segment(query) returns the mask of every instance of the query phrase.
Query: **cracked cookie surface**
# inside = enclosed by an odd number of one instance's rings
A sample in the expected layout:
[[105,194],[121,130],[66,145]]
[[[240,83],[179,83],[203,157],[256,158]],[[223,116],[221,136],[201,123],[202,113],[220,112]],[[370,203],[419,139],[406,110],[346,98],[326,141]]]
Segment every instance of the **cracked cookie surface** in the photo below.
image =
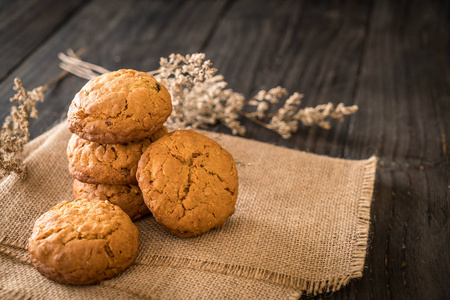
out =
[[146,73],[133,70],[124,69],[101,75],[90,80],[75,96],[69,108],[68,115],[69,130],[87,140],[104,144],[110,144],[125,143],[146,138],[162,126],[172,112],[172,106],[170,94],[164,86],[156,81],[154,77]]
[[150,214],[150,212],[143,199],[141,191],[137,185],[119,185],[93,184],[83,183],[77,180],[74,180],[73,189],[73,196],[75,200],[81,199],[100,200],[106,200],[120,207],[134,222],[140,219],[144,216]]
[[32,234],[29,240],[28,249],[33,264],[40,273],[52,280],[63,284],[82,285],[92,284],[117,275],[130,266],[136,258],[138,247],[138,230],[126,213],[116,206],[106,201],[83,200],[64,202],[54,207],[36,220]]
[[98,183],[116,185],[137,184],[136,177],[137,164],[142,154],[151,143],[161,136],[167,133],[167,129],[163,127],[148,138],[140,141],[132,142],[125,144],[101,144],[85,140],[74,134],[69,141],[67,149],[67,154],[69,161],[69,173],[76,179],[82,182],[89,183]]
[[238,177],[233,157],[216,142],[203,135],[191,130],[180,130],[168,134],[150,145],[140,159],[136,176],[143,194],[144,200],[158,223],[173,234],[182,237],[189,237],[198,235],[216,227],[220,227],[234,212],[238,191]]

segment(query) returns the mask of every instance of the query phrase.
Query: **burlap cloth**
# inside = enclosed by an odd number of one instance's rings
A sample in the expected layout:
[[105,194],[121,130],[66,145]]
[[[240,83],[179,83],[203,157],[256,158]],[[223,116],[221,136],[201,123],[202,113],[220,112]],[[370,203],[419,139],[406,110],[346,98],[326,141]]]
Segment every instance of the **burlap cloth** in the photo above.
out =
[[303,294],[337,290],[353,278],[362,276],[368,239],[371,200],[377,159],[354,161],[324,157],[231,136],[212,133],[205,133],[217,141],[234,156],[239,171],[239,194],[235,214],[220,228],[194,238],[181,239],[167,233],[149,216],[135,223],[140,232],[140,246],[137,261],[122,275],[94,286],[76,287],[57,284],[40,275],[31,265],[26,247],[34,222],[40,215],[59,202],[71,199],[72,179],[67,169],[66,146],[70,135],[64,122],[29,143],[24,152],[29,175],[22,181],[15,175],[6,176],[0,183],[0,298],[65,299],[75,298],[104,299],[150,298],[155,299],[188,299],[203,298],[220,299],[271,298],[275,299],[298,298]]

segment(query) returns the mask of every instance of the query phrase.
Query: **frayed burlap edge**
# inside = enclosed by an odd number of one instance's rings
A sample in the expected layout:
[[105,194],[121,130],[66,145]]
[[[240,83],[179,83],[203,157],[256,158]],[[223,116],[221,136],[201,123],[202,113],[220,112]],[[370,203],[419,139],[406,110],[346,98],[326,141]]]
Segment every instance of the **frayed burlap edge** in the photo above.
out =
[[[363,175],[358,183],[361,188],[361,193],[358,197],[357,206],[357,221],[355,229],[355,237],[352,241],[354,248],[349,269],[349,275],[342,278],[338,277],[320,281],[313,281],[294,276],[277,273],[272,271],[239,265],[235,265],[182,258],[158,256],[149,257],[149,261],[144,265],[165,266],[176,268],[188,268],[201,271],[221,273],[227,275],[231,275],[270,282],[270,283],[287,287],[309,294],[315,295],[322,292],[333,292],[338,290],[349,283],[351,279],[358,278],[362,276],[368,244],[370,217],[370,208],[375,178],[375,168],[377,161],[376,157],[372,157],[363,164]],[[5,254],[23,263],[30,263],[28,252],[17,244],[14,239],[5,239],[1,241],[0,252]],[[52,130],[29,143],[38,145]]]
[[357,208],[357,215],[358,221],[356,225],[356,236],[353,242],[356,247],[352,255],[349,275],[342,278],[338,277],[332,278],[322,281],[314,281],[261,269],[244,266],[235,265],[185,258],[155,255],[148,257],[148,265],[173,267],[178,268],[187,268],[211,272],[216,272],[228,275],[239,276],[252,279],[268,281],[268,282],[297,290],[306,294],[313,295],[326,292],[334,292],[346,285],[353,279],[362,277],[368,244],[370,221],[370,207],[372,199],[373,189],[376,173],[377,158],[373,156],[365,163],[361,185],[362,187],[361,194],[358,199]]
[[[1,239],[0,240],[0,245],[2,245],[20,249],[24,249],[27,250],[27,245],[20,242],[18,237],[12,237],[14,238],[9,237],[5,237]],[[1,253],[1,249],[0,251]]]
[[[362,277],[368,244],[370,221],[370,208],[372,197],[375,178],[375,167],[377,163],[377,157],[372,157],[365,163],[361,185],[362,187],[361,194],[358,199],[357,208],[357,215],[358,221],[356,225],[356,236],[353,243],[356,247],[352,255],[349,275],[342,278],[337,277],[322,281],[314,281],[261,269],[243,266],[183,258],[172,257],[155,255],[148,258],[148,262],[144,265],[165,266],[176,268],[188,268],[196,270],[221,273],[227,275],[239,276],[251,279],[262,280],[275,284],[291,288],[309,295],[315,295],[326,292],[334,292],[348,284],[350,280]],[[31,263],[27,252],[22,255],[23,248],[3,240],[0,246],[0,252],[14,258],[23,263]],[[139,261],[134,263],[141,264]]]
[[27,250],[19,247],[16,247],[3,244],[0,244],[0,253],[8,256],[22,263],[29,264],[31,264],[31,259],[29,254]]
[[5,300],[11,300],[30,299],[30,297],[20,291],[4,289],[3,287],[0,287],[0,299]]

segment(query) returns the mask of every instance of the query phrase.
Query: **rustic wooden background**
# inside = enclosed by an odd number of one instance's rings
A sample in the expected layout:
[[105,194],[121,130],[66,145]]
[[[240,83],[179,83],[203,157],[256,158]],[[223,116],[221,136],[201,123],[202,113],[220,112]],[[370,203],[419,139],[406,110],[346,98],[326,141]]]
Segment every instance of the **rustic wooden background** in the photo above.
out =
[[[310,106],[330,102],[360,105],[358,113],[342,123],[335,123],[331,130],[303,126],[291,139],[286,140],[250,122],[243,120],[248,129],[246,137],[318,154],[353,159],[365,159],[374,154],[380,157],[372,208],[371,241],[363,277],[335,293],[315,297],[322,299],[450,299],[450,167],[448,154],[450,126],[450,1],[300,1],[296,0],[272,1],[229,0],[199,1],[188,0],[150,1],[95,0],[91,1],[26,0],[0,1],[0,7],[0,119],[2,123],[9,110],[14,76],[20,77],[29,89],[45,83],[59,73],[57,53],[69,49],[87,48],[84,59],[112,70],[125,67],[148,71],[157,68],[159,57],[175,53],[205,52],[229,83],[231,88],[250,97],[259,90],[282,85],[292,92],[297,91],[305,94],[303,105]],[[86,81],[69,75],[48,92],[44,103],[38,105],[40,117],[31,124],[32,137],[39,135],[64,117],[72,97]],[[229,133],[223,126],[218,125],[209,129]]]

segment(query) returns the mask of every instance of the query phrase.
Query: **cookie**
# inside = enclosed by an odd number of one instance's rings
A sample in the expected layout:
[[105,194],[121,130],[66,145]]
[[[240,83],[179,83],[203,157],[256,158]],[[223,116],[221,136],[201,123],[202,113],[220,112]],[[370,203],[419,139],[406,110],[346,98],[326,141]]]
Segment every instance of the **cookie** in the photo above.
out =
[[136,176],[143,194],[144,200],[157,221],[172,234],[182,237],[189,237],[198,235],[215,227],[219,227],[234,213],[238,190],[238,176],[233,157],[216,142],[203,135],[190,130],[180,130],[166,135],[150,145],[140,159]]
[[73,196],[75,200],[81,199],[100,200],[106,200],[120,207],[134,222],[140,219],[144,216],[150,214],[150,212],[144,202],[141,191],[137,185],[117,185],[93,184],[83,183],[77,180],[74,180],[73,189]]
[[69,141],[67,149],[67,154],[69,161],[69,173],[76,179],[82,182],[89,183],[98,183],[116,185],[137,184],[136,177],[137,164],[142,154],[155,138],[168,131],[163,126],[150,138],[135,142],[130,142],[126,144],[101,144],[85,140],[74,134]]
[[164,86],[156,81],[154,77],[146,73],[125,69],[104,74],[90,80],[75,96],[69,108],[68,115],[69,130],[84,139],[103,144],[119,144],[137,140],[141,140],[148,137],[163,125],[172,112],[172,106],[170,94]]
[[124,211],[107,201],[95,201],[83,199],[78,201],[64,202],[54,207],[39,218],[35,223],[32,234],[29,240],[28,249],[33,264],[40,273],[52,280],[63,284],[80,285],[86,285],[96,283],[108,278],[112,278],[122,272],[132,264],[136,257],[138,248],[138,230]]

